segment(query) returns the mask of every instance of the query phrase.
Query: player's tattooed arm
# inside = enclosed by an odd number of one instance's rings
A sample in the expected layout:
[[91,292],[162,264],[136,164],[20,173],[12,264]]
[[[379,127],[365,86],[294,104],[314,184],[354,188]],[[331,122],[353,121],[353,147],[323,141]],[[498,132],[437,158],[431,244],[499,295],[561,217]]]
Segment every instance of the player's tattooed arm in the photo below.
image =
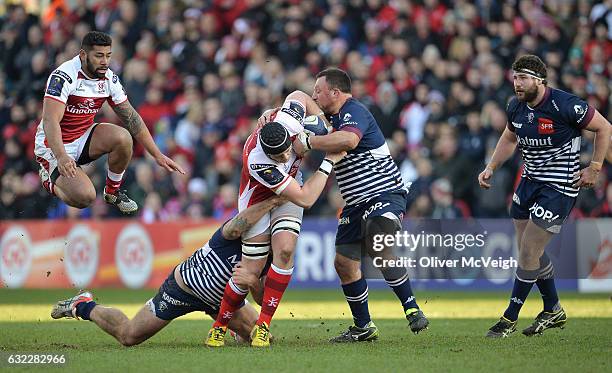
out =
[[112,107],[114,111],[123,123],[123,127],[138,141],[155,160],[158,165],[171,172],[177,171],[182,174],[186,174],[181,166],[162,153],[155,143],[142,118],[127,100],[122,103]]
[[240,213],[224,225],[222,233],[225,238],[229,240],[232,240],[240,238],[242,234],[249,229],[267,213],[272,209],[280,205],[286,201],[283,197],[275,196],[256,204],[248,208]]
[[118,105],[112,107],[114,111],[120,119],[122,121],[123,125],[134,138],[137,138],[139,134],[145,126],[143,119],[141,117],[127,100],[122,103]]

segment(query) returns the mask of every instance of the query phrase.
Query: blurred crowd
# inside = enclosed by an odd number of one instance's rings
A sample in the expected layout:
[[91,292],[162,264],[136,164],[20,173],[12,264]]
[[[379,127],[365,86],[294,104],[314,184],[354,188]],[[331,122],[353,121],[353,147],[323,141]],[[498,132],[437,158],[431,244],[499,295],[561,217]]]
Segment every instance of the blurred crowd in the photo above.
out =
[[[370,108],[388,141],[405,181],[411,183],[409,216],[441,218],[476,217],[506,217],[514,185],[521,173],[518,154],[495,173],[491,190],[480,190],[476,181],[506,124],[505,105],[513,93],[511,64],[519,54],[536,53],[548,64],[548,85],[572,92],[585,99],[605,117],[610,118],[612,58],[612,1],[522,0],[518,1],[368,0],[158,0],[51,1],[47,9],[34,9],[8,0],[0,12],[0,157],[0,218],[97,218],[118,216],[99,198],[92,208],[74,210],[46,194],[40,184],[33,156],[34,133],[40,119],[46,79],[54,68],[77,54],[83,34],[92,29],[108,32],[113,38],[111,69],[120,77],[131,102],[143,118],[159,147],[189,170],[186,175],[168,174],[146,157],[138,145],[123,186],[140,205],[140,218],[146,222],[209,217],[224,219],[235,213],[240,175],[242,146],[262,110],[280,105],[285,95],[297,88],[311,94],[316,72],[333,65],[347,70],[353,81],[353,95]],[[612,216],[612,170],[608,163],[596,188],[581,192],[574,213],[575,217]],[[307,214],[333,217],[343,205],[336,186],[330,182],[326,193]],[[100,191],[104,183],[105,165],[103,160],[85,168]],[[582,163],[587,164],[592,150],[592,134],[585,132]],[[318,165],[321,154],[313,154],[305,162],[304,172],[307,177]],[[96,120],[120,123],[107,105]]]

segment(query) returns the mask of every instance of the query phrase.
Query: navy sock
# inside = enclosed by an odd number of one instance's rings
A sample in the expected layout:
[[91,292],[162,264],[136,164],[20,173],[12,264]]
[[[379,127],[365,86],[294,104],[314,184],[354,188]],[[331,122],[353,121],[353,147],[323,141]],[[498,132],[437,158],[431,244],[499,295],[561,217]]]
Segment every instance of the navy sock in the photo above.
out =
[[94,307],[96,306],[96,302],[92,301],[88,302],[82,302],[76,305],[76,315],[85,320],[90,320],[90,314]]
[[361,279],[349,284],[342,285],[342,288],[351,311],[354,321],[355,326],[359,327],[363,327],[368,324],[371,320],[368,307],[368,289],[366,280],[362,277]]
[[516,321],[518,317],[521,308],[528,296],[530,291],[535,283],[539,270],[525,270],[519,266],[516,271],[516,276],[512,293],[509,305],[503,316],[510,321]]
[[384,276],[387,283],[391,288],[394,292],[402,304],[404,311],[410,309],[419,308],[411,288],[408,272],[404,269],[402,269],[404,273],[399,275],[396,273],[386,273],[387,271],[382,271]]
[[555,306],[559,301],[558,295],[556,289],[555,283],[553,277],[548,279],[538,279],[536,283],[540,291],[542,297],[543,303],[544,311],[549,312],[553,312]]

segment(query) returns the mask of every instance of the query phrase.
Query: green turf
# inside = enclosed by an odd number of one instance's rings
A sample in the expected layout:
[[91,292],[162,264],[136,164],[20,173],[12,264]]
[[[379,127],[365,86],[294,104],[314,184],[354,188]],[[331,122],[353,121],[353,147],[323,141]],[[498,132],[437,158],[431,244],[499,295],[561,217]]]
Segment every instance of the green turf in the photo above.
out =
[[[599,372],[612,370],[612,317],[586,318],[572,317],[570,313],[567,329],[551,330],[542,336],[527,338],[517,333],[504,340],[489,340],[482,337],[495,318],[454,319],[433,317],[430,329],[423,334],[413,335],[408,332],[406,321],[401,319],[375,319],[382,335],[378,342],[343,345],[331,345],[325,341],[349,326],[349,319],[330,319],[321,314],[321,319],[281,319],[273,321],[272,330],[278,340],[270,349],[256,350],[249,347],[232,345],[214,350],[203,347],[202,341],[210,325],[210,320],[177,320],[144,344],[129,349],[118,345],[113,338],[98,330],[93,323],[70,320],[50,321],[8,322],[5,315],[0,315],[0,357],[12,352],[50,352],[67,354],[69,370],[98,372],[109,371],[221,371],[225,372],[294,371],[350,372],[407,371],[425,372],[434,371],[518,371],[533,372],[586,371]],[[21,290],[0,290],[0,304],[28,303],[34,306],[38,305],[47,312],[50,301],[73,293],[68,290],[25,291]],[[469,308],[472,302],[501,297],[502,305],[506,296],[499,293],[422,293],[420,299],[430,299],[430,305],[440,298],[449,301],[458,309]],[[342,301],[339,290],[321,292],[289,291],[285,300],[294,302],[294,307],[306,307],[314,301],[331,305]],[[101,290],[94,293],[108,303],[140,304],[151,295],[152,291]],[[585,300],[594,299],[596,307],[612,307],[608,294],[585,295],[564,293],[563,299]],[[371,302],[375,303],[393,299],[391,292],[372,292]],[[524,315],[519,324],[519,328],[527,327],[532,316]],[[7,367],[0,362],[0,371]]]

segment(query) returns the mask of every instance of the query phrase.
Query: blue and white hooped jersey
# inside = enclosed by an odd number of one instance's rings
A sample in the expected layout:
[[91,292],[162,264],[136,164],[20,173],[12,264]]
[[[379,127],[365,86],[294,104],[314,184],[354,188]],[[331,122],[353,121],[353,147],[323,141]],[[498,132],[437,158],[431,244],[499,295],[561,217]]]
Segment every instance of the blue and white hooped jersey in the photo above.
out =
[[241,240],[227,240],[222,236],[222,227],[215,232],[210,240],[202,247],[193,253],[192,255],[179,265],[179,269],[184,282],[194,293],[197,297],[214,308],[219,308],[226,285],[231,277],[233,268],[241,259]]
[[508,119],[507,126],[516,136],[524,163],[523,177],[545,183],[561,193],[575,198],[580,190],[571,185],[577,180],[577,173],[580,167],[580,160],[581,130],[589,124],[595,112],[585,101],[574,95],[557,89],[547,88],[542,100],[536,107],[532,108],[514,97],[510,101],[506,110]]
[[335,130],[349,131],[358,135],[360,139],[358,146],[352,150],[340,161],[335,165],[334,169],[342,197],[348,206],[353,206],[367,201],[384,193],[407,189],[402,179],[399,171],[391,156],[385,139],[375,119],[365,106],[355,99],[350,97],[341,108],[339,113],[328,117]]

